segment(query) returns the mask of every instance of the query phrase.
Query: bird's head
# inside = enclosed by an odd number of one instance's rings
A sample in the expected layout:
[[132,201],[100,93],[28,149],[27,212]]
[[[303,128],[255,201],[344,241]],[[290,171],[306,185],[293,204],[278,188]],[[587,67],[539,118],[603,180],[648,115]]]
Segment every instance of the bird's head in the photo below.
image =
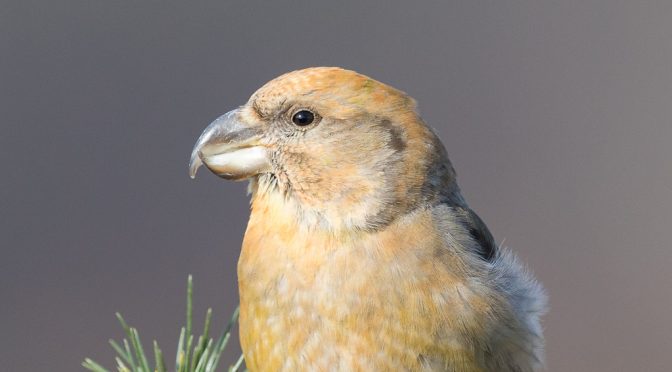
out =
[[355,72],[338,68],[319,67],[290,72],[271,81],[254,93],[246,104],[221,116],[208,126],[198,140],[191,155],[190,174],[192,179],[202,164],[222,178],[234,180],[251,179],[252,199],[274,197],[294,207],[300,217],[328,228],[376,229],[389,223],[401,213],[410,211],[436,199],[456,194],[455,176],[442,144],[417,114],[415,101],[403,92]]

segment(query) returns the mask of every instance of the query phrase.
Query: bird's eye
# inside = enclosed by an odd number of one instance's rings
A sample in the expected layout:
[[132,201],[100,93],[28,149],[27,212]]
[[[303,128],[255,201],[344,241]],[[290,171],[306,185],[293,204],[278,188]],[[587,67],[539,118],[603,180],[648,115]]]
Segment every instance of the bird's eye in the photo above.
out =
[[292,118],[292,122],[297,125],[300,126],[305,126],[310,124],[314,121],[315,117],[315,115],[311,112],[307,110],[302,110],[295,113]]

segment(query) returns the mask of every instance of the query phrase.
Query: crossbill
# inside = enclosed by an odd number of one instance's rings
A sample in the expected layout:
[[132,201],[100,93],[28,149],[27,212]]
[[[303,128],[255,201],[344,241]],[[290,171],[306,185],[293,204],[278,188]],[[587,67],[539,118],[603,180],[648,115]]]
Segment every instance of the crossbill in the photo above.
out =
[[271,81],[254,93],[246,104],[218,118],[206,128],[193,149],[190,165],[192,179],[201,164],[223,179],[250,180],[251,212],[238,265],[240,304],[240,339],[247,367],[253,371],[430,371],[537,371],[543,366],[543,339],[539,319],[545,308],[545,295],[540,285],[528,274],[510,251],[497,245],[485,224],[468,206],[456,182],[456,175],[441,141],[419,116],[414,100],[401,91],[353,71],[321,67],[290,72]]

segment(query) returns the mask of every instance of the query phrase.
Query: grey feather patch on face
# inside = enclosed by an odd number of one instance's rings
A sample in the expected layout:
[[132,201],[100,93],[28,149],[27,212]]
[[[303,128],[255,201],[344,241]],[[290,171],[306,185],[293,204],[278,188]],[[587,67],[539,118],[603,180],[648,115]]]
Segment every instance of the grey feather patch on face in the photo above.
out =
[[388,132],[390,137],[389,144],[395,151],[400,152],[404,151],[407,145],[406,142],[405,135],[402,128],[393,124],[389,119],[382,119],[379,125],[383,128]]

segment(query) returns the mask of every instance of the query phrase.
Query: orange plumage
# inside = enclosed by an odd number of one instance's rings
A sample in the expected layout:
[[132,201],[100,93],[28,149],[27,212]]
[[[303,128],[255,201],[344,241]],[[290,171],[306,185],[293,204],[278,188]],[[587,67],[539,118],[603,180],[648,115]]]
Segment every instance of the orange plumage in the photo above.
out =
[[488,229],[462,198],[443,145],[416,113],[415,102],[402,92],[355,72],[336,68],[313,68],[282,75],[258,90],[245,105],[215,121],[201,136],[192,155],[192,177],[201,162],[223,178],[251,180],[252,209],[238,266],[240,297],[240,338],[248,368],[253,371],[338,370],[364,370],[533,371],[541,368],[543,341],[538,319],[545,306],[543,291],[523,270],[509,251],[496,247]]

